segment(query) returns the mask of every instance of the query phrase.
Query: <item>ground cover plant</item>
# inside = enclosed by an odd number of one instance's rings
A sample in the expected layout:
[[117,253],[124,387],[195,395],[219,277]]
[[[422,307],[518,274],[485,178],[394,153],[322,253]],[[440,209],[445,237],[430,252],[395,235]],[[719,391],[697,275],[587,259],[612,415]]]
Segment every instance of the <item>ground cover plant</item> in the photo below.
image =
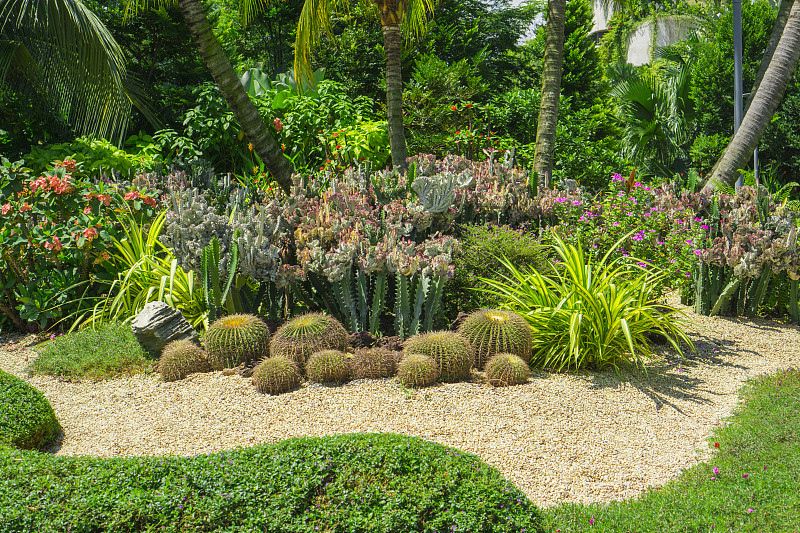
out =
[[54,336],[42,346],[36,349],[38,356],[30,363],[30,371],[37,374],[43,374],[72,379],[100,379],[146,372],[151,368],[153,361],[148,358],[129,327],[118,323],[104,323],[94,329],[87,328],[62,336]]
[[716,430],[708,445],[714,448],[714,455],[710,461],[695,466],[662,488],[655,488],[635,500],[587,505],[562,505],[545,510],[546,522],[550,531],[572,532],[591,531],[625,532],[730,531],[796,531],[800,514],[800,383],[800,370],[790,369],[751,381],[742,391],[740,404],[726,425]]
[[0,449],[7,445],[23,449],[44,449],[56,436],[61,430],[60,425],[50,404],[43,394],[19,378],[0,370]]
[[271,445],[263,445],[196,457],[124,458],[57,457],[0,446],[0,530],[5,532],[108,531],[237,531],[298,532],[313,531],[346,532],[543,532],[540,512],[522,493],[474,455],[412,437],[390,434],[352,434],[329,437],[290,439]]

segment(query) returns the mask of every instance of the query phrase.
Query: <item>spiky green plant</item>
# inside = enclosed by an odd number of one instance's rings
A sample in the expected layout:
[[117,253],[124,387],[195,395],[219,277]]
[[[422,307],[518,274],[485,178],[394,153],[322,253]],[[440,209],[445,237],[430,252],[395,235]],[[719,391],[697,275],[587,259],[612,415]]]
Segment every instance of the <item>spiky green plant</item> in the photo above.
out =
[[409,354],[402,359],[399,363],[397,377],[400,383],[407,387],[424,387],[432,385],[438,380],[439,374],[438,364],[431,357],[420,354]]
[[323,350],[312,354],[306,364],[306,374],[309,381],[321,383],[341,383],[347,381],[350,377],[350,368],[347,354],[338,350]]
[[451,382],[468,379],[474,360],[474,349],[468,340],[457,333],[449,331],[437,331],[417,335],[409,339],[404,346],[404,360],[411,354],[419,354],[431,357],[437,364],[439,371],[439,377],[442,381]]
[[275,395],[296,389],[300,385],[301,379],[301,375],[298,367],[294,362],[284,358],[271,357],[263,360],[254,368],[252,379],[253,384],[258,392]]
[[206,352],[199,346],[193,342],[187,339],[172,341],[164,347],[158,363],[158,372],[165,381],[176,381],[184,378],[191,373],[206,372],[211,369]]
[[459,327],[458,332],[472,344],[475,350],[475,367],[482,370],[489,358],[499,353],[512,353],[526,361],[530,359],[532,338],[531,329],[525,318],[514,312],[502,310],[476,310]]
[[236,314],[218,319],[209,328],[204,338],[205,345],[211,367],[216,370],[235,367],[245,362],[249,363],[258,361],[269,356],[269,328],[258,316],[243,314]]
[[523,384],[527,382],[531,373],[527,363],[521,358],[514,354],[508,353],[500,353],[491,357],[486,364],[485,369],[487,381],[494,386],[507,386]]
[[328,349],[345,351],[347,344],[347,333],[343,326],[333,317],[317,313],[309,313],[295,318],[286,323],[275,333],[270,344],[270,352],[275,357],[282,357],[293,361],[302,366],[313,353]]
[[353,379],[375,379],[386,378],[394,376],[397,369],[396,352],[382,347],[358,349],[350,359],[350,366]]

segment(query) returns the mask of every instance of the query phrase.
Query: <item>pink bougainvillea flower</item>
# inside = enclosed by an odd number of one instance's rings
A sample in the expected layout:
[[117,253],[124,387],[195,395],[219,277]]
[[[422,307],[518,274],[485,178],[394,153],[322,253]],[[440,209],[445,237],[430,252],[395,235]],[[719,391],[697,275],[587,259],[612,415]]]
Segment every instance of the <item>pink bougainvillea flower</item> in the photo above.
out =
[[714,467],[713,471],[715,475],[719,473],[719,471],[718,467]]

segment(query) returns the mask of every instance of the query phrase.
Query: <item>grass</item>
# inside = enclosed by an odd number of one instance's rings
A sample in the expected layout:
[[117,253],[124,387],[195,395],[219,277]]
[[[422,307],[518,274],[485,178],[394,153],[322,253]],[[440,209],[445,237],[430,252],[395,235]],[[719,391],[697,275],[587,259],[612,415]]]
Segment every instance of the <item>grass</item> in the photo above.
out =
[[28,368],[32,373],[50,375],[72,379],[104,379],[122,375],[129,375],[149,371],[152,363],[147,357],[129,327],[115,323],[99,325],[94,329],[89,328],[77,331],[61,337],[56,337],[36,350],[39,355]]
[[696,466],[663,487],[651,490],[635,500],[589,505],[563,505],[544,510],[548,531],[567,533],[588,531],[625,532],[796,532],[800,531],[800,370],[790,370],[753,380],[742,391],[740,404],[727,425],[717,430],[709,444],[716,451],[710,461]]

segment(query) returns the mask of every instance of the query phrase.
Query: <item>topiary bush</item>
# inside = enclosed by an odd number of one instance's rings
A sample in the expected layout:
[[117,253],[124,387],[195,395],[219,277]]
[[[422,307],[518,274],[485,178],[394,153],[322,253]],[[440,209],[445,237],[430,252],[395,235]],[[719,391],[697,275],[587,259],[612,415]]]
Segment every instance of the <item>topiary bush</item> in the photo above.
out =
[[474,349],[468,340],[457,333],[449,331],[437,331],[417,335],[407,340],[404,346],[404,359],[410,354],[422,354],[430,357],[436,362],[439,372],[439,379],[446,382],[453,382],[468,379],[474,362]]
[[403,357],[398,366],[397,378],[403,386],[416,388],[430,386],[437,382],[439,375],[439,369],[434,359],[428,356],[420,354],[411,354]]
[[523,384],[527,382],[531,374],[530,369],[525,361],[521,358],[514,354],[506,353],[501,353],[493,356],[487,361],[485,368],[486,377],[489,384],[496,386],[507,386]]
[[[32,449],[43,450],[62,429],[50,404],[43,394],[18,377],[0,370],[0,445],[4,444],[24,449]],[[0,501],[0,507],[4,506]]]
[[282,357],[293,361],[302,366],[313,353],[328,349],[344,351],[347,347],[347,333],[343,326],[333,317],[317,313],[309,313],[292,319],[277,330],[270,343],[270,350],[273,357]]
[[347,381],[350,377],[350,368],[347,354],[338,350],[323,350],[312,354],[306,364],[306,376],[311,381],[321,383],[341,383]]
[[452,531],[476,533],[512,532],[543,533],[541,512],[522,492],[474,455],[417,438],[392,434],[348,434],[324,437],[302,438],[195,457],[140,457],[120,458],[64,457],[0,448],[0,522],[5,533],[60,531],[155,531],[163,529],[170,531],[259,531],[284,532],[345,531],[351,533],[437,532]]
[[251,363],[269,357],[269,343],[270,335],[268,325],[255,315],[241,314],[236,314],[218,319],[208,329],[203,339],[207,351],[209,363],[214,370],[219,370],[235,367],[243,363]]
[[200,347],[193,342],[187,339],[172,341],[164,347],[163,351],[158,363],[158,372],[165,381],[176,381],[184,378],[191,373],[206,372],[211,369],[206,352]]
[[530,359],[531,355],[532,334],[531,329],[525,318],[518,314],[510,311],[485,309],[476,311],[469,316],[459,327],[458,332],[470,342],[475,350],[475,367],[482,370],[488,359],[499,353],[513,353],[526,361]]
[[261,393],[276,395],[296,389],[300,385],[301,379],[301,374],[299,369],[294,362],[284,358],[274,357],[264,359],[253,369],[252,381],[257,391]]
[[373,379],[388,378],[394,376],[397,370],[396,352],[382,347],[355,350],[355,354],[350,359],[350,368],[353,379]]

